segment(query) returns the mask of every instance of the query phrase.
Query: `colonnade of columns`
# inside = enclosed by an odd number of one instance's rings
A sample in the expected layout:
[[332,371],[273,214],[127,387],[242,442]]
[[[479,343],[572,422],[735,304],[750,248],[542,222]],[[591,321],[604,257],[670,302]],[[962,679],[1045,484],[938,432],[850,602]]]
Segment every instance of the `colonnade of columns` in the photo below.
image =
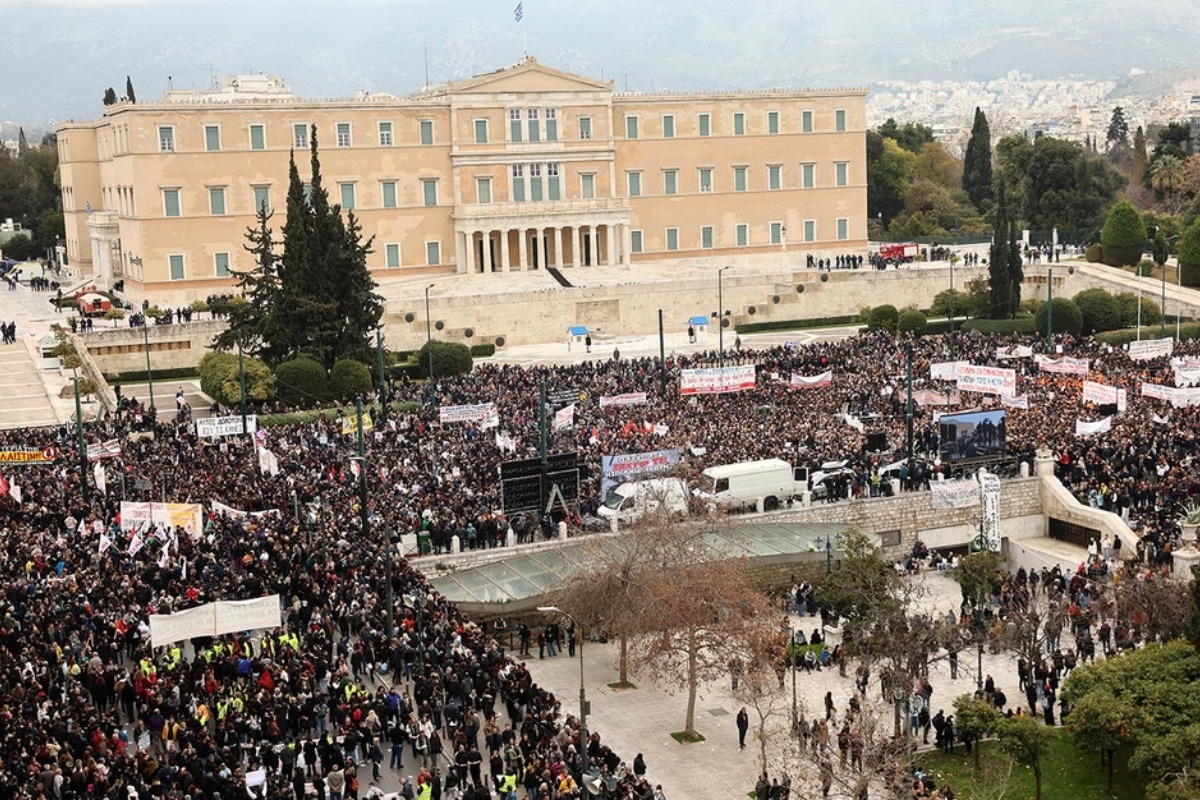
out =
[[456,233],[459,258],[459,271],[469,273],[523,271],[552,267],[560,269],[569,267],[629,265],[629,226],[622,223],[601,223],[592,225],[522,227],[486,230],[460,230]]

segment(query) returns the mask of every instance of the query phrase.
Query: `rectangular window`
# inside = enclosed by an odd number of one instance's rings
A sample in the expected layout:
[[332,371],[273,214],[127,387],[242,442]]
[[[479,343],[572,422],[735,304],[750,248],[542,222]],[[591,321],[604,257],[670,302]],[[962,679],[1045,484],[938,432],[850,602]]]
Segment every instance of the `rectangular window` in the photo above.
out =
[[735,112],[733,115],[733,129],[734,135],[745,135],[745,115],[741,112]]
[[801,129],[803,133],[813,133],[813,110],[802,110],[802,124]]
[[556,109],[552,108],[545,109],[546,127],[546,141],[558,141],[557,122],[557,116]]
[[666,249],[669,251],[676,251],[679,247],[678,228],[666,228]]
[[439,266],[441,261],[440,250],[440,242],[434,241],[426,242],[426,261],[428,266]]
[[266,186],[255,186],[253,189],[254,212],[258,213],[262,211],[271,212],[270,193],[270,188]]
[[738,167],[734,167],[734,191],[741,192],[747,191],[747,167],[740,166]]
[[713,168],[699,168],[699,191],[702,193],[708,193],[712,192]]
[[815,164],[802,164],[802,188],[807,189],[811,189],[815,187]]
[[379,146],[384,147],[389,147],[393,146],[393,131],[392,122],[388,121],[380,121],[378,124],[378,136]]
[[639,230],[632,230],[630,238],[631,239],[630,246],[631,253],[643,253],[643,231]]
[[556,163],[549,163],[547,166],[547,199],[551,201],[557,201],[561,199],[560,180],[560,164]]
[[432,207],[438,204],[437,179],[424,179],[420,182],[422,183],[423,205],[427,207]]
[[701,245],[702,249],[712,249],[714,245],[713,242],[714,230],[712,226],[702,226],[701,231]]
[[168,256],[169,262],[169,274],[171,280],[181,280],[185,278],[185,263],[183,254],[173,254]]
[[539,110],[535,108],[529,108],[526,113],[527,119],[528,141],[533,142],[540,141],[540,133]]
[[524,168],[524,164],[514,164],[512,167],[512,198],[514,202],[524,202],[526,198]]
[[778,190],[782,188],[782,165],[768,165],[768,185],[770,190]]
[[312,185],[309,183],[302,183],[302,192],[304,201],[306,205],[311,205],[312,197]]
[[663,176],[664,178],[664,194],[671,195],[677,194],[677,170],[671,169],[673,170],[664,170]]
[[229,253],[226,252],[214,253],[214,261],[215,275],[218,277],[228,277],[230,274],[230,260]]
[[530,200],[534,202],[539,202],[543,200],[542,169],[542,164],[529,164],[530,188]]
[[592,117],[579,117],[579,136],[581,140],[590,140],[592,137]]
[[175,152],[174,128],[171,126],[158,126],[158,135],[160,146],[160,152]]
[[641,186],[641,172],[630,172],[627,174],[628,182],[628,197],[638,197],[642,195]]
[[340,203],[342,211],[350,211],[355,209],[356,205],[356,199],[355,184],[351,183],[344,183],[339,184],[340,192]]
[[519,108],[510,109],[510,142],[522,142],[521,112]]
[[591,173],[586,173],[580,175],[581,183],[581,197],[584,199],[595,199],[595,174]]
[[181,217],[180,196],[180,189],[165,189],[163,192],[163,200],[164,216],[169,217]]
[[675,119],[674,115],[664,115],[662,118],[662,129],[664,138],[675,138]]
[[381,183],[381,204],[383,208],[397,208],[397,185],[395,181],[385,181]]
[[337,123],[336,128],[336,143],[338,148],[347,148],[351,146],[351,127],[350,123]]
[[249,129],[250,133],[250,146],[252,150],[265,150],[265,126],[261,124],[252,124]]
[[210,211],[211,215],[224,215],[226,212],[225,193],[225,189],[221,187],[208,188]]
[[846,132],[846,111],[843,109],[839,109],[835,111],[835,132]]
[[736,243],[738,247],[747,247],[749,243],[749,225],[744,223],[736,225]]
[[783,226],[781,222],[770,222],[770,243],[776,245],[781,244],[783,240]]
[[848,162],[839,162],[835,164],[835,182],[837,187],[844,187],[848,185]]
[[205,143],[206,151],[213,152],[220,151],[220,127],[217,125],[205,125]]
[[309,129],[307,123],[293,123],[293,146],[297,149],[306,149],[309,147],[308,142],[308,135]]
[[626,116],[626,139],[638,139],[638,117],[634,116]]
[[702,113],[698,115],[698,135],[701,137],[707,137],[711,135],[711,116],[707,113]]
[[477,203],[486,204],[492,202],[492,182],[490,177],[481,177],[476,179],[476,185]]
[[400,245],[396,243],[390,243],[385,245],[385,263],[387,268],[398,268],[400,265]]
[[475,144],[488,144],[488,119],[475,119],[474,124]]
[[804,225],[804,242],[816,242],[816,220],[805,220]]
[[779,134],[779,111],[770,111],[768,114],[768,134]]
[[849,225],[849,220],[846,218],[838,218],[836,222],[836,231],[838,240],[844,241],[849,239],[849,233],[848,229]]
[[433,120],[420,120],[420,144],[424,146],[431,146],[434,142],[434,125]]

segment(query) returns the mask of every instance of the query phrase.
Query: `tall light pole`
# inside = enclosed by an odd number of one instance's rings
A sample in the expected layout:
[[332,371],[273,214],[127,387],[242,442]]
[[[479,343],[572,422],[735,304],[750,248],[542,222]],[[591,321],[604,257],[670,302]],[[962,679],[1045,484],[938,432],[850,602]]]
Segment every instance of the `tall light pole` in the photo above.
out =
[[149,410],[152,424],[157,422],[157,413],[155,408],[154,391],[151,367],[149,342],[148,341],[148,329],[143,319],[143,335],[145,352],[149,399]]
[[80,377],[77,370],[73,381],[76,416],[77,434],[80,466],[81,484],[84,498],[88,497],[87,452],[87,448],[84,434],[83,419],[79,386]]
[[248,429],[246,407],[246,387],[243,357],[242,337],[239,333],[237,337],[238,359],[238,369],[240,389],[240,399],[239,403],[242,422],[242,436],[248,435]]
[[432,342],[432,324],[430,314],[430,306],[429,291],[437,284],[430,284],[424,289],[425,299],[425,308],[427,327],[428,368],[431,392],[432,396],[432,388],[434,377]]
[[724,327],[723,300],[723,273],[729,267],[721,267],[718,272],[718,300],[717,319],[719,343],[719,364],[723,367],[723,331]]
[[378,373],[380,405],[381,420],[386,420],[387,416],[387,405],[386,384],[383,347],[382,338],[382,328],[378,328],[376,332],[377,367]]
[[1047,318],[1046,338],[1047,352],[1052,356],[1053,307],[1052,303],[1053,297],[1053,267],[1048,267],[1047,290]]
[[575,619],[568,613],[556,606],[538,606],[537,610],[542,613],[557,613],[567,618],[575,626],[579,654],[580,676],[579,691],[580,713],[580,775],[581,779],[588,765],[587,752],[588,739],[586,722],[588,709],[586,698],[584,678],[583,643],[584,639],[581,628]]
[[[367,483],[367,462],[365,456],[364,425],[362,396],[356,398],[357,434],[357,442],[359,469],[359,488],[360,520],[363,542],[369,541],[370,531]],[[386,558],[385,563],[387,587],[387,607],[386,611],[387,631],[387,639],[390,645],[394,632],[393,614],[394,604],[392,580],[392,557],[390,537],[384,524],[383,528]]]
[[798,653],[796,645],[796,630],[794,625],[790,626],[791,636],[789,651],[789,657],[792,673],[792,731],[793,735],[797,734],[799,730],[798,705],[797,694],[797,672],[798,666],[797,657]]
[[950,270],[949,274],[950,278],[949,310],[950,314],[949,327],[951,351],[951,355],[952,361],[956,356],[956,347],[954,327],[954,314],[955,310],[954,299],[954,255],[952,252],[949,262],[950,266]]

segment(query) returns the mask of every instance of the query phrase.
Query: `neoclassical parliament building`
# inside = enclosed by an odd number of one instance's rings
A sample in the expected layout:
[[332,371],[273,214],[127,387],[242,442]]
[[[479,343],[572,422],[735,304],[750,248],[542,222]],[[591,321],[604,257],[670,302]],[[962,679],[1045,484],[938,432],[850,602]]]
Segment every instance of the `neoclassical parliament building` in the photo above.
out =
[[236,271],[252,266],[244,238],[258,208],[274,209],[273,228],[283,226],[290,152],[305,178],[310,138],[317,131],[323,180],[332,202],[355,212],[374,247],[368,264],[378,279],[404,274],[504,273],[552,267],[567,271],[601,265],[647,268],[676,261],[716,265],[866,251],[866,89],[617,93],[611,83],[554,70],[529,57],[514,66],[403,96],[365,92],[340,100],[300,100],[276,77],[239,75],[210,90],[169,90],[161,101],[113,104],[98,119],[57,125],[68,256],[106,286],[121,280],[131,299],[174,303],[231,290]]

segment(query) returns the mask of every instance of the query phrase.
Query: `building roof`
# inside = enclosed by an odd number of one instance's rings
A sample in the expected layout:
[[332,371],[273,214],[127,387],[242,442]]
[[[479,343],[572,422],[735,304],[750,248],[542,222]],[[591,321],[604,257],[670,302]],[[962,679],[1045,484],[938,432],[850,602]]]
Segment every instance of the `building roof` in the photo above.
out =
[[590,332],[586,325],[576,325],[568,327],[568,334],[575,336],[585,336]]

